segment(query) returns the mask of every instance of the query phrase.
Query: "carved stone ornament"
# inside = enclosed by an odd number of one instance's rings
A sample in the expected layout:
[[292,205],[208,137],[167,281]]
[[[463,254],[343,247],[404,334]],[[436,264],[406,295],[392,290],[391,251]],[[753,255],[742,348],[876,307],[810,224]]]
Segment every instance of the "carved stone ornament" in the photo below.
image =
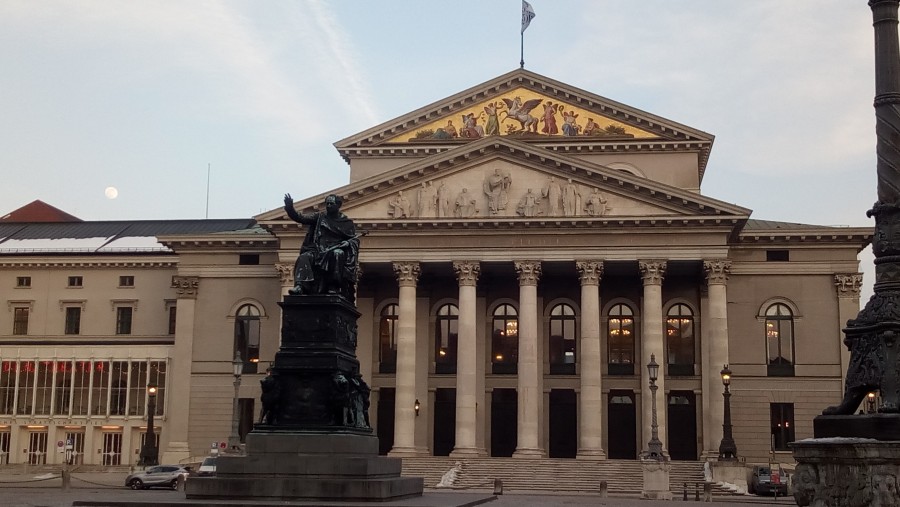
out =
[[275,264],[275,268],[279,275],[280,280],[282,285],[287,286],[291,286],[294,284],[293,263],[285,263],[279,262]]
[[639,268],[644,286],[645,285],[660,285],[662,284],[667,266],[667,262],[660,260],[647,260],[645,261],[639,261]]
[[840,298],[859,298],[860,296],[861,286],[863,277],[862,273],[844,274],[834,274],[834,281],[839,299]]
[[415,286],[421,273],[421,265],[417,262],[393,262],[393,268],[396,275],[400,286]]
[[732,263],[728,260],[722,259],[718,259],[714,260],[707,260],[703,261],[703,266],[706,277],[709,284],[718,284],[722,285],[726,284]]
[[480,264],[476,261],[453,261],[453,268],[456,274],[458,282],[460,286],[472,286],[476,285],[480,272]]
[[896,463],[897,451],[896,442],[862,442],[846,441],[818,442],[811,440],[793,446],[798,462],[792,481],[795,501],[798,506],[884,507],[900,505],[900,488],[897,483],[900,469]]
[[541,263],[538,261],[516,261],[514,264],[516,272],[518,273],[519,282],[520,286],[537,285],[542,272]]
[[175,289],[176,294],[178,298],[196,299],[199,289],[199,277],[187,276],[176,276],[178,275],[172,277],[171,287]]
[[576,261],[576,267],[579,272],[581,285],[598,285],[602,277],[604,267],[602,261]]

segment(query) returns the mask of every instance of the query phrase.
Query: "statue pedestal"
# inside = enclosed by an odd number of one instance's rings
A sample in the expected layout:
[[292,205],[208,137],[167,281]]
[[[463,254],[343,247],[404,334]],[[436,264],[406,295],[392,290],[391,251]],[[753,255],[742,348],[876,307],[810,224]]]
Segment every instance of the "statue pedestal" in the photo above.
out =
[[799,506],[829,507],[834,506],[847,507],[900,506],[900,488],[897,481],[900,476],[900,441],[878,441],[870,439],[833,437],[802,440],[791,444],[794,456],[798,463],[792,482],[795,500]]
[[281,304],[283,311],[281,344],[270,373],[262,382],[264,423],[257,424],[246,439],[246,455],[223,455],[217,459],[217,477],[193,477],[185,484],[186,497],[190,499],[252,499],[351,501],[383,501],[423,495],[423,478],[401,477],[401,459],[378,456],[378,439],[373,435],[368,419],[369,389],[359,374],[359,363],[355,355],[358,312],[353,305],[340,295],[286,296]]
[[667,461],[662,461],[643,459],[641,464],[643,475],[643,484],[641,494],[641,499],[668,500],[672,500],[673,495],[670,489],[669,476],[670,465]]

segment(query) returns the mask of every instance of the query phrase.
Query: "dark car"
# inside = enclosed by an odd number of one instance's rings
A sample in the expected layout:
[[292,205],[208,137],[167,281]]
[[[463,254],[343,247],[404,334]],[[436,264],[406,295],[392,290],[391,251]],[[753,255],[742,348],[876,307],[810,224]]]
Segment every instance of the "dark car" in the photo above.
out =
[[759,495],[771,495],[786,496],[788,491],[787,488],[786,478],[780,467],[773,472],[772,468],[768,466],[753,466],[751,480],[749,486],[749,493]]
[[165,487],[177,490],[179,477],[188,478],[189,470],[179,465],[158,465],[128,475],[125,480],[125,485],[133,490],[146,489],[153,487]]

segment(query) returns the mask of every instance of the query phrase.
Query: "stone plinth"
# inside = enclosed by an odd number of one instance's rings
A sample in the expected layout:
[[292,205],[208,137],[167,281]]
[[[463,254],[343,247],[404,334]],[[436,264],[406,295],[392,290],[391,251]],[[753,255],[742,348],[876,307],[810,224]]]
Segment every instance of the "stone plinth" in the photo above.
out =
[[670,489],[669,478],[670,464],[665,461],[661,461],[644,459],[641,462],[643,474],[643,484],[641,494],[641,499],[668,500],[672,500],[673,496]]
[[808,439],[792,443],[793,455],[798,464],[792,481],[795,500],[799,506],[830,507],[877,507],[900,506],[900,488],[897,481],[900,476],[900,441],[879,441],[861,438],[835,438]]
[[222,455],[217,459],[217,477],[193,477],[185,484],[186,497],[190,499],[252,499],[317,500],[368,500],[382,501],[422,495],[423,478],[400,477],[401,459],[377,456],[378,442],[375,436],[348,434],[322,434],[275,432],[252,432],[246,440],[247,455]]
[[747,492],[748,484],[748,469],[744,464],[737,461],[709,461],[712,482],[725,483],[732,484],[737,487],[740,492]]

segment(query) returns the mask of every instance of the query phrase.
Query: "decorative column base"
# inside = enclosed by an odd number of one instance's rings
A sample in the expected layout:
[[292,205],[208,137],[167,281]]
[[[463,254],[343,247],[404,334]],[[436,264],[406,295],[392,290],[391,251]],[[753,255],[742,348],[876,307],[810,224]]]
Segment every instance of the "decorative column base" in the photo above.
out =
[[900,506],[900,488],[897,481],[900,476],[900,441],[875,441],[859,438],[829,438],[825,439],[809,439],[791,443],[795,460],[799,462],[792,480],[794,497],[798,506],[851,507],[882,506],[887,507]]
[[607,456],[605,452],[601,449],[579,449],[577,452],[576,459],[592,461],[597,461],[606,460]]
[[469,457],[481,457],[486,455],[486,450],[472,447],[470,448],[454,448],[449,455],[451,457],[460,457],[464,458]]
[[427,449],[421,449],[417,447],[394,447],[386,454],[390,457],[416,457],[421,456],[428,455]]
[[643,475],[643,484],[641,494],[641,499],[666,500],[672,500],[673,495],[670,489],[669,478],[670,464],[664,461],[650,460],[642,460],[641,463]]
[[523,448],[515,450],[512,456],[513,458],[530,459],[540,459],[545,457],[545,454],[543,450],[538,448]]

